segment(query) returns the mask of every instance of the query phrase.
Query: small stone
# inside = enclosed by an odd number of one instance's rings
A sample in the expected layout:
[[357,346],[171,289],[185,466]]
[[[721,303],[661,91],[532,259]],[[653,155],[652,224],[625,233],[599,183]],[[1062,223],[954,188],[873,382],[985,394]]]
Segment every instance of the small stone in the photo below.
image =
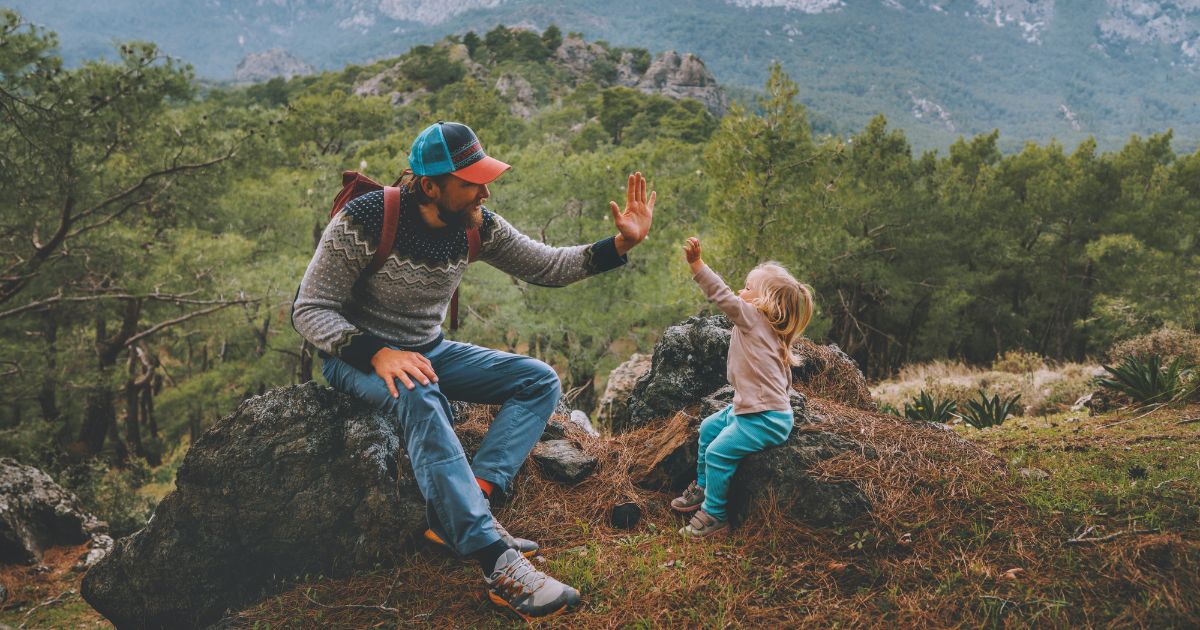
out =
[[1022,468],[1017,472],[1020,476],[1026,479],[1039,480],[1037,481],[1048,479],[1050,476],[1048,472],[1037,468],[1028,467],[1026,468]]
[[570,420],[584,430],[584,432],[591,437],[599,437],[600,434],[594,428],[587,413],[581,410],[572,410],[570,414]]
[[641,517],[641,507],[635,503],[629,502],[619,504],[613,507],[611,518],[612,526],[622,529],[632,529],[637,525]]
[[566,430],[563,424],[557,420],[550,420],[547,424],[538,441],[560,440],[566,438]]
[[575,483],[587,477],[594,469],[597,463],[596,459],[586,454],[568,440],[549,440],[536,445],[532,454],[534,459],[548,476],[552,479],[569,483]]

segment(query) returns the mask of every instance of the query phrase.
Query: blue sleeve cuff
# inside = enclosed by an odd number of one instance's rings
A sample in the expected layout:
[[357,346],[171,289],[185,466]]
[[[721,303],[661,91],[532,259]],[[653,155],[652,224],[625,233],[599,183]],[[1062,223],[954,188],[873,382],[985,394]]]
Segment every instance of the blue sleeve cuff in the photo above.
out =
[[627,255],[619,255],[615,245],[615,236],[594,243],[588,251],[586,265],[588,273],[593,275],[611,270],[624,265],[629,261]]

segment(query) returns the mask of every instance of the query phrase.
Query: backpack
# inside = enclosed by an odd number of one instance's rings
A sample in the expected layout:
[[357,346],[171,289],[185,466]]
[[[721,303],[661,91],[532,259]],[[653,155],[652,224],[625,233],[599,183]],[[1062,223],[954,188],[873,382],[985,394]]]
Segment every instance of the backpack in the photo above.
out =
[[[402,185],[411,184],[415,179],[410,169],[405,171],[391,186],[385,186],[358,172],[346,170],[343,174],[343,187],[334,200],[330,215],[331,219],[352,200],[364,194],[379,190],[384,190],[384,216],[379,245],[371,262],[362,277],[373,274],[380,270],[385,263],[393,247],[400,214],[400,191]],[[468,242],[468,264],[477,260],[481,247],[481,242],[478,228],[470,228],[466,230]],[[458,318],[459,291],[457,287],[451,299],[450,310],[450,330],[458,330]]]

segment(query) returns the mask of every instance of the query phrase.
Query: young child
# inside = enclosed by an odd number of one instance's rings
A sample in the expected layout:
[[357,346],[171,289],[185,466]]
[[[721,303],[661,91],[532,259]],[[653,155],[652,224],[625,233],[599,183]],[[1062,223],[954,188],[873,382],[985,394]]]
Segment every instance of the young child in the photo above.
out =
[[688,238],[684,250],[695,279],[710,300],[718,306],[734,324],[728,353],[727,378],[736,391],[732,404],[704,420],[700,426],[697,478],[670,506],[678,512],[696,512],[680,533],[689,536],[700,537],[729,532],[726,507],[729,484],[740,460],[751,454],[784,443],[793,428],[793,416],[789,399],[791,359],[789,349],[793,341],[809,323],[813,309],[811,289],[794,278],[780,265],[770,262],[759,265],[747,275],[745,286],[736,296],[702,260],[699,239]]

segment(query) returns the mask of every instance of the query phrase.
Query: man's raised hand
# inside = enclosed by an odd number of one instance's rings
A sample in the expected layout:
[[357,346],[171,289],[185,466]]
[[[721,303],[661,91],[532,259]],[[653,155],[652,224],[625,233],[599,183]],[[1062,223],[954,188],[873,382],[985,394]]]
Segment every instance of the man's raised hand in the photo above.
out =
[[399,394],[394,381],[398,378],[407,390],[415,389],[414,379],[423,385],[428,385],[432,382],[436,383],[438,379],[429,360],[421,353],[382,348],[371,358],[371,364],[375,368],[376,374],[384,380],[393,398],[398,398]]
[[645,239],[651,226],[656,197],[656,192],[652,191],[646,196],[647,181],[639,171],[628,176],[626,204],[623,212],[615,201],[610,201],[610,208],[619,233],[614,241],[620,255],[624,255],[633,247]]

